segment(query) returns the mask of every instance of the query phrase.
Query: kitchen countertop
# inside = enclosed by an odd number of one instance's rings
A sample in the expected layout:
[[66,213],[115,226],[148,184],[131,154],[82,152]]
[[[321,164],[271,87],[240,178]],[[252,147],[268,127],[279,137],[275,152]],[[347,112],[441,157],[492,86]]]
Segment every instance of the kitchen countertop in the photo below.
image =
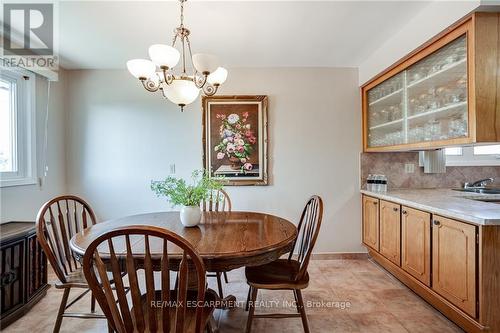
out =
[[470,198],[500,199],[500,194],[484,194],[456,191],[449,189],[393,189],[386,192],[375,192],[362,189],[361,193],[381,199],[393,202],[413,208],[426,211],[446,217],[452,218],[472,223],[478,225],[496,225],[500,226],[500,204],[496,203],[478,201]]

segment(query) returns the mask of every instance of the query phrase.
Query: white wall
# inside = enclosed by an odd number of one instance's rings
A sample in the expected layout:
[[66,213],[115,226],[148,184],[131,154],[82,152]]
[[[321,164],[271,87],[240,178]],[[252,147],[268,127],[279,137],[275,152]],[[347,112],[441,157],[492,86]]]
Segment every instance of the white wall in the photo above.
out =
[[[469,13],[477,8],[480,4],[480,0],[470,0],[466,1],[434,1],[420,11],[402,28],[389,38],[374,52],[359,65],[359,85],[363,84],[382,71],[452,24]],[[487,4],[484,0],[482,4]]]
[[37,168],[38,176],[42,178],[42,186],[32,185],[9,187],[0,188],[0,222],[15,221],[35,221],[38,210],[44,202],[55,196],[65,193],[65,130],[64,90],[65,82],[65,71],[59,71],[59,82],[51,82],[50,93],[48,133],[48,141],[47,160],[49,169],[46,178],[43,178],[44,160],[45,121],[47,97],[47,79],[37,76],[36,81],[36,104]]
[[[281,68],[277,69],[233,69],[220,94],[267,94],[269,98],[269,148],[271,185],[263,187],[229,187],[228,191],[234,203],[234,209],[270,212],[296,221],[308,196],[314,193],[321,195],[325,203],[325,217],[316,252],[362,252],[361,237],[359,181],[359,153],[361,149],[361,127],[357,69],[316,68],[300,69]],[[178,176],[186,176],[194,169],[202,167],[201,112],[199,100],[181,113],[178,108],[156,94],[147,93],[126,71],[102,70],[69,71],[67,102],[69,110],[67,129],[68,143],[67,151],[68,190],[88,199],[102,220],[132,214],[170,209],[164,199],[155,197],[149,189],[150,180],[168,176],[170,164],[175,163]]]

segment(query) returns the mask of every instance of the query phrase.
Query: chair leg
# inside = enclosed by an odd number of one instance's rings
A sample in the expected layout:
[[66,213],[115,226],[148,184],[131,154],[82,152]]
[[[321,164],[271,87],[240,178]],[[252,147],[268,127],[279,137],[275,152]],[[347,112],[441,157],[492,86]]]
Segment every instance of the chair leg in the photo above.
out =
[[296,309],[298,313],[300,313],[299,304],[297,295],[297,291],[295,289],[293,290],[295,301]]
[[213,314],[212,314],[209,319],[206,326],[206,332],[209,333],[214,333],[218,332],[217,322],[216,321]]
[[217,283],[218,287],[219,295],[220,298],[224,298],[223,295],[223,291],[221,277],[221,272],[217,272],[216,275]]
[[62,322],[63,317],[62,317],[65,311],[66,306],[68,299],[70,291],[70,288],[65,288],[64,290],[63,297],[62,297],[59,309],[57,316],[56,322],[54,326],[53,333],[59,333]]
[[299,311],[301,315],[302,323],[304,328],[304,332],[307,333],[309,333],[310,332],[308,324],[308,321],[306,313],[302,296],[301,291],[302,290],[296,289],[295,291],[298,301],[299,307]]
[[95,313],[95,310],[96,300],[92,292],[91,295],[91,313]]
[[249,309],[249,304],[251,293],[252,288],[250,285],[249,288],[246,301],[245,310],[246,311],[250,310]]
[[109,323],[108,321],[108,333],[114,333],[114,331],[112,327]]
[[251,299],[249,305],[249,313],[247,321],[246,329],[246,333],[250,333],[251,329],[252,321],[254,316],[255,308],[255,304],[257,296],[258,289],[254,287],[252,287],[251,290],[252,290],[251,295]]
[[225,283],[229,283],[228,279],[227,272],[223,272]]

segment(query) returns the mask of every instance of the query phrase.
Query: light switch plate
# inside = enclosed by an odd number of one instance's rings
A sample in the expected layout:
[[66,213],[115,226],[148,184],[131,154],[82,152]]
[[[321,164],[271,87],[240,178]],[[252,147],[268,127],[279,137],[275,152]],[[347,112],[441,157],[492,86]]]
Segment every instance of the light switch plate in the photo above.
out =
[[170,174],[175,174],[176,172],[175,168],[175,164],[170,164]]
[[415,171],[415,164],[411,163],[406,163],[405,166],[405,173],[414,173]]

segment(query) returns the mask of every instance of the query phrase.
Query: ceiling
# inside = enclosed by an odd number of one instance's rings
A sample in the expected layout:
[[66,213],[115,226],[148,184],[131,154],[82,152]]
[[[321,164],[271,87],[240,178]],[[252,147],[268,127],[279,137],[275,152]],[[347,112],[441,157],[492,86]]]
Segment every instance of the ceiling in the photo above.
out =
[[[324,1],[189,1],[185,6],[185,24],[191,31],[191,42],[194,52],[213,53],[219,56],[225,67],[356,67],[421,9],[430,3],[425,1]],[[147,58],[147,49],[152,44],[158,43],[171,44],[173,28],[178,25],[179,6],[177,1],[64,1],[59,3],[59,50],[62,67],[70,69],[104,69],[125,68],[126,61],[133,58]]]

